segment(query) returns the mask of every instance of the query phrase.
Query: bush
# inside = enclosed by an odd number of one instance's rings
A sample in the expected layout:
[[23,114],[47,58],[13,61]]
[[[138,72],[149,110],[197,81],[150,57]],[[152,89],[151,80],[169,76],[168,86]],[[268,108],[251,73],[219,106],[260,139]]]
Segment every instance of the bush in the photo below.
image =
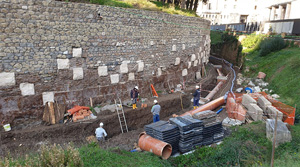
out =
[[258,35],[257,35],[253,33],[254,34],[249,35],[243,40],[241,42],[243,46],[244,47],[245,47],[252,50],[252,51],[259,50],[260,46],[259,48],[261,41],[267,36],[262,34]]
[[55,144],[52,146],[42,146],[41,149],[41,154],[40,158],[41,166],[51,166],[55,167],[62,166],[73,166],[78,167],[83,166],[83,163],[80,156],[79,151],[72,146],[73,145],[68,145],[65,150],[59,145],[55,145]]
[[30,156],[26,155],[25,158],[20,158],[14,159],[9,155],[3,159],[0,158],[0,167],[5,166],[5,167],[14,166],[35,167],[59,167],[63,166],[70,167],[81,167],[83,166],[83,162],[80,156],[78,149],[76,149],[71,145],[66,145],[65,149],[60,146],[61,145],[55,145],[55,144],[51,146],[42,145],[40,153],[39,155],[32,155]]
[[265,56],[270,53],[276,51],[278,51],[286,47],[286,44],[282,38],[272,38],[268,39],[264,39],[261,43],[260,46],[259,56]]

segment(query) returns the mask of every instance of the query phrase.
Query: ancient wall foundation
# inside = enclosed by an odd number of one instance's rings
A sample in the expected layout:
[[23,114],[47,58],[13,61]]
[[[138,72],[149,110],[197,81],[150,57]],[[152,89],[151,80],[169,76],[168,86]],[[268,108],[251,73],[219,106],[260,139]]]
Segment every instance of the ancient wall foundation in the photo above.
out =
[[102,6],[90,4],[59,2],[51,0],[0,0],[0,115],[0,121],[5,120],[11,123],[15,123],[29,119],[39,118],[41,114],[46,101],[56,101],[67,104],[69,108],[75,105],[89,105],[89,99],[92,98],[95,104],[107,103],[118,97],[123,98],[128,96],[130,90],[137,84],[140,88],[141,94],[150,94],[150,84],[154,84],[157,89],[168,88],[168,83],[175,84],[201,78],[200,71],[203,64],[207,63],[210,50],[210,40],[209,21],[198,18],[166,14],[160,12]]

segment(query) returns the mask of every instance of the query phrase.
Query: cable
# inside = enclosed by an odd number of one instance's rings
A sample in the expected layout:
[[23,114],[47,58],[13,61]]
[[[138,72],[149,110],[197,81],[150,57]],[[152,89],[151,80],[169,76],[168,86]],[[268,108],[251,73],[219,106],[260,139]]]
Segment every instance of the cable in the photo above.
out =
[[[225,63],[229,64],[230,67],[233,72],[234,76],[233,80],[231,81],[232,85],[231,86],[230,91],[234,98],[235,101],[236,99],[236,97],[234,93],[233,92],[234,82],[236,78],[236,74],[234,68],[233,70],[233,65],[224,59],[219,58],[217,57],[211,56],[209,57],[214,58],[225,62]],[[227,91],[226,93],[227,95],[229,91]]]

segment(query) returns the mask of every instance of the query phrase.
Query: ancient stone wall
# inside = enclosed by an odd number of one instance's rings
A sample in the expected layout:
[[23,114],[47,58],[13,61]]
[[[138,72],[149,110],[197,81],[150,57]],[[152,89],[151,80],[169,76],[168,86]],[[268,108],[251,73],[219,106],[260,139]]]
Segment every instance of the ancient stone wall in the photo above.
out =
[[111,102],[116,97],[128,97],[130,89],[138,84],[142,96],[150,95],[150,83],[158,89],[168,88],[168,84],[174,85],[201,77],[200,72],[201,66],[208,61],[210,51],[209,22],[199,18],[165,14],[160,12],[131,9],[127,9],[89,4],[59,2],[51,0],[0,0],[0,7],[0,121],[4,119],[8,122],[16,122],[39,117],[46,101],[56,101],[67,104],[69,108],[76,104],[81,105],[88,105],[91,97],[95,104]]

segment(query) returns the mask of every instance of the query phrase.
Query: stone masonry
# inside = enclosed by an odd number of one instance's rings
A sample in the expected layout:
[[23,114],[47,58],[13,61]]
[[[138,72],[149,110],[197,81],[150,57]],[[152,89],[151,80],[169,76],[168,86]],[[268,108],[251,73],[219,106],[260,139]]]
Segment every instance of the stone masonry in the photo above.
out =
[[[155,88],[159,90],[167,87],[168,82],[175,85],[181,82],[201,78],[200,71],[202,66],[207,63],[210,50],[210,22],[199,18],[165,14],[160,12],[118,8],[91,4],[60,2],[52,0],[0,0],[0,111],[0,121],[4,119],[12,124],[16,118],[40,118],[44,104],[48,101],[56,101],[67,104],[68,109],[75,105],[88,105],[91,97],[95,104],[108,103],[118,96],[122,98],[128,97],[130,89],[138,85],[142,94],[149,94],[149,85],[154,84]],[[102,19],[98,16],[98,12],[102,15]],[[146,16],[152,19],[139,16]]]

